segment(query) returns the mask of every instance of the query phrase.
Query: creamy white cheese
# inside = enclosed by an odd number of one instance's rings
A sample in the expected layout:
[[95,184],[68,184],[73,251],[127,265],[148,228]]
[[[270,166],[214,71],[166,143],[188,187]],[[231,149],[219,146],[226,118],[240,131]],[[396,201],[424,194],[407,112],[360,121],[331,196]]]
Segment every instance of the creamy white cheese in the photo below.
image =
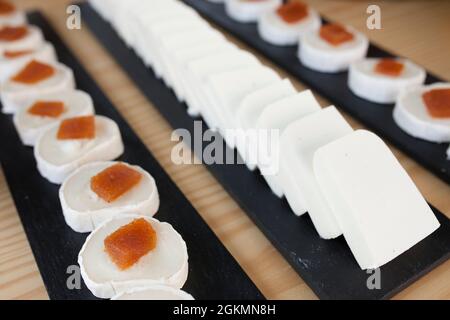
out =
[[[191,94],[190,89],[193,84],[190,81],[186,67],[190,61],[195,61],[199,59],[213,55],[235,47],[221,37],[205,42],[207,43],[197,43],[178,50],[174,50],[166,53],[167,59],[171,61],[171,67],[173,74],[174,86],[177,97],[180,101],[188,101],[187,97]],[[200,111],[192,108],[188,105],[188,114],[195,116],[199,115]]]
[[18,26],[26,24],[27,22],[26,16],[24,12],[16,9],[12,13],[8,14],[4,14],[0,15],[0,28],[6,26]]
[[182,102],[184,97],[182,88],[179,81],[177,81],[177,76],[179,75],[176,70],[176,65],[171,53],[177,51],[187,48],[202,44],[206,42],[210,43],[215,42],[225,42],[224,36],[221,33],[209,27],[203,27],[193,30],[180,31],[170,37],[168,37],[161,39],[161,45],[159,49],[163,73],[162,73],[165,80],[174,90],[179,100]]
[[[159,3],[156,10],[154,6],[147,10],[145,15],[135,13],[136,19],[135,29],[130,32],[129,41],[135,42],[135,49],[148,65],[154,66],[156,59],[159,39],[163,38],[172,33],[182,30],[192,29],[198,27],[203,27],[207,24],[200,19],[197,13],[193,10],[187,10],[186,8],[178,6],[160,6]],[[124,17],[124,26],[129,25],[129,14]],[[146,32],[141,32],[141,30],[146,30]]]
[[404,65],[404,71],[397,77],[389,76],[375,72],[374,69],[380,59],[376,58],[370,58],[357,61],[350,65],[348,79],[348,85],[351,91],[356,95],[364,99],[374,102],[384,104],[394,103],[401,91],[411,86],[423,84],[426,74],[423,68],[407,60],[399,59]]
[[[291,96],[287,97],[271,104],[266,107],[259,116],[256,121],[256,128],[265,129],[278,129],[280,137],[288,125],[296,120],[320,110],[320,106],[309,89]],[[278,170],[265,174],[264,165],[260,160],[264,159],[264,155],[269,153],[261,143],[258,147],[259,155],[258,165],[262,172],[263,176],[273,192],[279,197],[283,197],[283,189],[279,179],[280,153],[278,156],[278,163],[274,164],[270,163],[266,165],[271,167],[278,166]]]
[[194,298],[189,294],[182,290],[167,286],[161,285],[153,285],[144,287],[132,289],[115,295],[111,300],[194,300]]
[[384,142],[373,133],[363,130],[358,130],[319,149],[314,156],[314,172],[321,190],[339,225],[349,246],[359,265],[363,269],[370,269],[377,268],[389,262],[425,238],[438,228],[439,224],[432,211],[411,179]]
[[260,62],[251,54],[243,50],[232,47],[220,53],[214,54],[204,58],[189,62],[187,66],[188,75],[190,79],[192,94],[188,100],[189,108],[199,111],[205,121],[211,129],[216,129],[218,125],[217,120],[219,118],[218,111],[211,106],[214,103],[212,95],[208,87],[208,80],[211,76],[235,70],[242,69],[247,67],[260,65]]
[[[64,91],[47,94],[39,94],[33,97],[25,103],[17,108],[20,110],[14,114],[13,121],[16,129],[23,144],[29,146],[34,146],[39,136],[52,125],[64,119],[78,116],[91,115],[95,113],[92,98],[85,92],[77,90],[64,90]],[[55,118],[42,116],[33,115],[28,112],[34,103],[39,101],[60,101],[64,103],[64,112],[59,116]]]
[[362,59],[366,56],[369,44],[369,42],[365,35],[350,27],[346,27],[347,31],[353,34],[354,38],[337,46],[332,45],[320,37],[320,31],[316,29],[315,31],[304,34],[301,39],[301,44],[298,51],[298,56],[302,64],[307,67],[316,71],[328,73],[334,73],[347,70],[350,64],[354,62]]
[[209,107],[215,108],[215,114],[219,117],[213,121],[218,124],[217,127],[222,131],[222,135],[227,143],[232,149],[235,145],[235,141],[234,137],[229,137],[226,133],[226,129],[234,129],[236,125],[234,121],[234,116],[243,98],[248,94],[272,83],[279,81],[281,79],[277,73],[271,69],[264,66],[258,65],[259,66],[250,67],[222,73],[209,77],[207,81],[208,83],[213,104]]
[[[162,18],[167,21],[176,16],[180,17],[188,11],[182,6],[175,6],[173,1],[149,1],[130,0],[126,1],[122,1],[117,5],[117,9],[111,22],[118,31],[121,36],[129,46],[136,46],[142,38],[146,37],[149,35],[138,32],[142,27],[142,24],[152,23],[157,19]],[[129,19],[130,14],[136,16],[136,19]]]
[[42,62],[50,65],[55,69],[55,73],[50,77],[35,84],[25,84],[13,81],[12,78],[1,84],[0,89],[1,102],[3,107],[2,111],[3,113],[12,114],[18,111],[21,106],[25,104],[35,96],[39,94],[47,94],[54,93],[66,90],[70,90],[75,88],[75,82],[72,70],[63,64],[57,63],[50,63],[43,61]]
[[237,21],[246,23],[251,22],[256,22],[259,17],[265,13],[273,10],[282,4],[282,0],[263,0],[257,1],[235,0],[225,0],[225,9],[227,14],[233,19]]
[[107,220],[125,213],[134,213],[145,216],[153,216],[157,211],[159,207],[159,197],[157,187],[155,181],[151,175],[139,166],[126,164],[130,168],[139,172],[142,176],[141,181],[135,186],[113,202],[108,203],[97,195],[91,188],[90,183],[92,177],[118,162],[108,162],[95,162],[84,165],[72,173],[63,183],[59,191],[59,196],[65,220],[68,225],[76,232],[90,232]]
[[321,192],[313,171],[313,158],[317,149],[331,142],[352,132],[352,128],[337,110],[332,106],[306,116],[290,124],[284,131],[281,137],[281,143],[280,154],[281,156],[280,177],[281,184],[286,198],[295,214],[300,215],[307,211],[315,227],[321,238],[328,239],[335,238],[342,234],[342,232],[331,210]]
[[44,42],[44,38],[40,29],[35,26],[30,25],[26,27],[28,28],[28,33],[22,38],[12,41],[0,41],[0,53],[3,57],[5,51],[18,51],[35,50],[42,46]]
[[115,159],[123,153],[124,148],[119,129],[116,123],[112,120],[103,116],[95,116],[95,139],[57,140],[57,134],[59,127],[59,123],[54,124],[40,135],[36,143],[34,150],[34,155],[37,163],[37,167],[41,175],[53,183],[60,184],[74,171],[78,168],[87,163],[97,161],[107,161]]
[[[288,79],[275,82],[253,92],[245,96],[241,102],[237,110],[234,121],[237,129],[236,146],[240,155],[250,170],[256,169],[259,154],[258,152],[259,140],[264,140],[269,138],[269,132],[258,132],[256,126],[256,121],[265,108],[272,103],[284,98],[295,94],[296,90]],[[260,141],[262,144],[269,141]]]
[[[176,232],[170,224],[148,217],[135,215],[117,217],[105,222],[93,231],[87,238],[78,256],[81,274],[86,285],[95,296],[101,298],[110,298],[119,293],[136,288],[158,284],[171,286],[178,289],[182,287],[187,280],[188,270],[188,255],[186,245],[180,234]],[[118,229],[138,218],[143,218],[150,222],[156,233],[157,239],[156,247],[147,254],[139,259],[135,264],[126,270],[122,270],[117,267],[104,249],[104,239]]]
[[[168,86],[172,86],[172,83],[168,73],[167,66],[163,63],[165,63],[164,45],[169,47],[173,45],[175,49],[184,45],[184,41],[190,41],[189,37],[185,37],[190,33],[186,32],[203,32],[208,29],[209,25],[203,20],[195,16],[189,16],[185,17],[177,17],[170,19],[158,19],[152,23],[146,22],[146,30],[148,30],[148,34],[146,38],[142,39],[143,43],[143,55],[153,68],[157,76],[162,78]],[[180,33],[184,35],[184,39],[179,44],[176,39],[170,40],[175,36],[181,37]]]
[[22,55],[18,57],[10,58],[4,56],[0,56],[0,83],[4,82],[19,71],[22,67],[32,60],[38,60],[43,62],[52,63],[56,62],[57,60],[56,54],[53,46],[50,42],[45,42],[42,46],[34,50],[29,53]]
[[450,118],[437,118],[433,117],[428,113],[427,108],[423,100],[422,95],[426,92],[433,89],[450,89],[450,83],[436,83],[436,84],[424,86],[415,86],[407,89],[400,93],[400,94],[393,112],[393,117],[398,126],[407,133],[413,137],[423,139],[428,141],[440,143],[445,142],[450,142]]
[[320,27],[321,23],[320,15],[313,9],[308,7],[308,16],[301,20],[295,23],[287,23],[279,16],[275,10],[269,11],[262,15],[258,21],[258,31],[261,38],[266,41],[274,45],[283,46],[294,45],[298,43],[304,34],[312,33]]

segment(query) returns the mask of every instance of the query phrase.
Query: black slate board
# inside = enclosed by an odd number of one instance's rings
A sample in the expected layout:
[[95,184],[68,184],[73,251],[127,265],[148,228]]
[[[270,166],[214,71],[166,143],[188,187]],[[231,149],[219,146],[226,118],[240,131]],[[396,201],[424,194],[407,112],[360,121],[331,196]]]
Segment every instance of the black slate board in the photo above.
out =
[[[370,102],[354,95],[347,86],[347,71],[336,74],[327,74],[314,71],[303,66],[297,57],[297,46],[279,47],[270,44],[261,39],[258,33],[256,23],[240,23],[230,18],[225,12],[224,5],[203,0],[181,0],[194,8],[207,19],[221,27],[261,53],[280,67],[324,97],[336,106],[351,115],[373,131],[407,154],[444,181],[450,184],[450,161],[446,159],[447,144],[437,144],[414,138],[403,131],[397,126],[392,117],[393,104],[389,105],[384,105]],[[371,43],[368,53],[368,57],[393,57],[394,55]],[[431,74],[427,73],[426,84],[445,81]]]
[[[189,255],[189,277],[184,289],[198,299],[263,299],[263,296],[189,202],[164,171],[130,127],[73,55],[41,14],[36,12],[28,15],[29,21],[42,29],[46,39],[54,45],[60,61],[70,67],[74,72],[78,88],[92,95],[97,113],[111,118],[119,125],[125,146],[125,152],[120,160],[139,165],[152,174],[157,182],[161,203],[159,211],[155,217],[160,220],[171,223],[186,241]],[[81,290],[68,290],[66,284],[67,277],[66,270],[69,265],[76,265],[78,253],[87,235],[74,232],[65,223],[61,210],[58,195],[58,186],[47,182],[37,171],[32,149],[22,145],[13,125],[11,117],[0,114],[0,160],[11,192],[49,295],[51,299],[91,299],[95,298],[84,285]]]
[[[317,234],[307,214],[299,218],[292,213],[286,201],[274,196],[260,174],[248,171],[245,165],[226,165],[214,164],[207,167],[284,257],[321,299],[384,299],[389,298],[438,265],[450,258],[450,220],[438,211],[433,209],[442,225],[436,232],[407,252],[381,268],[382,286],[380,290],[369,290],[366,285],[369,274],[359,268],[342,236],[335,240],[322,240]],[[173,92],[147,68],[136,54],[125,45],[108,23],[103,20],[88,4],[82,4],[82,16],[92,31],[140,89],[174,128],[185,128],[194,136],[194,119],[188,116],[185,105],[178,102]],[[203,130],[207,129],[203,123]],[[199,149],[194,151],[203,152]]]

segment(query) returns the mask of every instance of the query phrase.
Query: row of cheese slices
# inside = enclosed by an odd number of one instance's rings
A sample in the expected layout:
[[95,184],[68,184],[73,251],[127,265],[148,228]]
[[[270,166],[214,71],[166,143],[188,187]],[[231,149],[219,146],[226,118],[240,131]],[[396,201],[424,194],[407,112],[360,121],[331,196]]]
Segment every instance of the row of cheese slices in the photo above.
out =
[[[450,143],[450,83],[439,83],[423,86],[427,74],[423,68],[406,59],[380,58],[366,58],[369,42],[365,35],[350,27],[334,23],[322,24],[320,17],[314,9],[298,0],[284,2],[280,0],[208,0],[214,2],[224,2],[227,14],[236,21],[242,23],[257,22],[259,35],[265,41],[275,46],[298,45],[298,57],[302,65],[315,71],[329,73],[336,73],[348,70],[348,87],[358,97],[380,104],[396,104],[393,114],[394,121],[404,131],[413,137],[436,143]],[[450,147],[447,152],[450,156]]]
[[[330,239],[343,235],[362,269],[379,267],[390,261],[422,240],[438,228],[439,224],[430,208],[408,175],[382,140],[371,132],[362,130],[354,131],[334,106],[320,108],[310,91],[297,92],[289,80],[280,78],[273,70],[263,65],[250,53],[238,48],[212,27],[191,8],[177,0],[126,1],[112,0],[108,1],[90,0],[92,6],[111,23],[121,37],[166,84],[171,87],[180,101],[186,102],[188,113],[194,116],[201,115],[210,128],[218,130],[231,148],[236,148],[251,170],[259,168],[271,189],[279,197],[285,196],[296,215],[308,213],[321,238]],[[267,152],[261,139],[248,141],[234,132],[274,129],[280,135],[271,146],[278,147],[271,161],[279,161],[275,171],[264,169],[267,164],[259,154]]]
[[59,195],[65,221],[76,232],[91,232],[79,254],[78,260],[83,278],[87,286],[97,297],[119,299],[193,299],[190,295],[180,290],[188,276],[188,258],[186,245],[181,236],[168,224],[152,218],[159,208],[159,197],[155,181],[151,175],[140,167],[112,160],[122,155],[124,147],[119,129],[115,122],[103,116],[95,115],[93,102],[90,96],[84,92],[75,89],[74,76],[71,69],[57,62],[55,51],[52,44],[45,42],[40,29],[26,24],[26,15],[7,2],[0,1],[0,94],[3,113],[14,114],[13,120],[23,144],[33,147],[39,173],[53,183],[62,184]]

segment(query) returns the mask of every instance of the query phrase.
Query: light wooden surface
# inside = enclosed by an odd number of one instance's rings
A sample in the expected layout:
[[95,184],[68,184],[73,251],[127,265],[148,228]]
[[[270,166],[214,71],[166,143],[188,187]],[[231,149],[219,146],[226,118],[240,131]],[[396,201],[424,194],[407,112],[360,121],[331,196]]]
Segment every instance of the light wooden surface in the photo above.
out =
[[[172,129],[137,89],[85,27],[77,31],[70,31],[65,28],[66,6],[72,0],[16,0],[21,9],[38,8],[42,10],[56,29],[151,151],[267,298],[276,299],[316,299],[315,295],[274,248],[205,168],[201,165],[177,166],[170,161],[170,152],[173,145],[169,139]],[[311,4],[328,18],[352,25],[364,32],[374,41],[395,53],[409,57],[445,79],[450,80],[450,42],[448,36],[450,29],[450,2],[444,1],[353,1],[309,0]],[[0,171],[0,299],[44,299],[48,298],[42,281],[2,173]],[[450,187],[399,152],[394,151],[427,199],[450,217]],[[448,261],[394,297],[400,299],[450,299],[450,262]],[[367,4],[379,4],[382,10],[382,30],[370,31],[365,28]],[[358,123],[347,117],[354,127],[361,127]],[[293,80],[299,90],[305,87]],[[320,99],[322,106],[328,104],[325,100]]]

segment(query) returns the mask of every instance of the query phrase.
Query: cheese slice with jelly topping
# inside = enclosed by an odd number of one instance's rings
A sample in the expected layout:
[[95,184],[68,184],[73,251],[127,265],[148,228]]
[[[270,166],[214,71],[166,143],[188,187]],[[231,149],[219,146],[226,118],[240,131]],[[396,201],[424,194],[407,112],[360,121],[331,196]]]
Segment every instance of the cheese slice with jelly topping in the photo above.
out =
[[63,182],[70,174],[83,165],[91,162],[112,160],[120,156],[123,152],[124,148],[119,129],[116,123],[110,119],[103,116],[82,116],[63,120],[61,123],[56,123],[43,132],[36,142],[34,153],[39,171],[41,174],[51,182],[59,184]]
[[185,242],[170,224],[156,220],[152,218],[134,215],[127,215],[114,218],[99,226],[89,235],[78,256],[78,261],[85,284],[94,295],[101,298],[110,298],[118,293],[130,290],[134,288],[152,285],[167,285],[177,289],[181,288],[187,279],[188,271],[188,255]]

